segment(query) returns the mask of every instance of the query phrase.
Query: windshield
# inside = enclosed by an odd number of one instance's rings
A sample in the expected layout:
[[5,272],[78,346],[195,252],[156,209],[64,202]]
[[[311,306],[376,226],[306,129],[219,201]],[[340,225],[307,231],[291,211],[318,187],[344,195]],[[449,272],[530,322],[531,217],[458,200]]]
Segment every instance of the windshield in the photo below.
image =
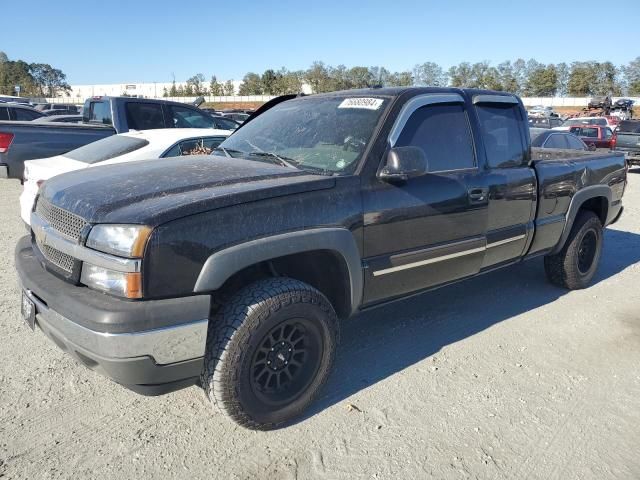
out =
[[248,123],[221,144],[227,154],[255,159],[276,159],[283,160],[301,169],[320,170],[329,173],[343,173],[352,170],[356,166],[372,136],[375,128],[387,103],[387,99],[370,97],[326,97],[316,98],[308,97],[286,101],[275,106]]
[[69,152],[62,156],[89,164],[91,164],[107,160],[135,151],[149,144],[147,140],[118,135],[115,135],[99,140]]

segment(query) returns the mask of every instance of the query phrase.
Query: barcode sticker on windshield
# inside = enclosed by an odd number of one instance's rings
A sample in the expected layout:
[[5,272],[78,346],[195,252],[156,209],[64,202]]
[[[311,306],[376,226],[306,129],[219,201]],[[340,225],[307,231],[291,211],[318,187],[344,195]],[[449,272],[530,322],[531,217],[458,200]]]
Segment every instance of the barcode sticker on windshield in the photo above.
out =
[[355,97],[351,98],[346,98],[337,108],[350,108],[363,109],[376,110],[380,108],[383,103],[383,99],[375,98],[358,98]]

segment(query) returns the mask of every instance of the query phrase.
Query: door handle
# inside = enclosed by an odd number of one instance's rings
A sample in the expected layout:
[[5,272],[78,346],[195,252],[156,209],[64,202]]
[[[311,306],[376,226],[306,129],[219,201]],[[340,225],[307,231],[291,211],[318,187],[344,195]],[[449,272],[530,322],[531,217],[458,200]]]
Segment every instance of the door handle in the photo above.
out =
[[473,188],[468,190],[468,197],[471,203],[482,203],[486,201],[488,194],[488,188]]

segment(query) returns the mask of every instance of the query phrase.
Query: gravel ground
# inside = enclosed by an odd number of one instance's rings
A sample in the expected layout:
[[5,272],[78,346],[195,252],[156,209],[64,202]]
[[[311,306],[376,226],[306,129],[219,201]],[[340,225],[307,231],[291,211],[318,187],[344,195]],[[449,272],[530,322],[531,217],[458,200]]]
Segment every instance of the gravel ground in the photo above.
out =
[[136,395],[74,362],[39,332],[30,332],[19,317],[19,292],[13,265],[13,246],[24,230],[18,215],[19,183],[0,180],[0,403],[0,477],[28,479],[55,478],[322,478],[335,479],[390,478],[639,479],[640,471],[640,300],[633,294],[640,282],[640,174],[631,174],[621,221],[608,230],[602,263],[592,288],[568,293],[546,284],[541,259],[515,266],[364,315],[345,323],[337,364],[324,393],[306,418],[285,430],[263,433],[243,430],[210,409],[202,391],[195,387],[161,397],[150,398]]

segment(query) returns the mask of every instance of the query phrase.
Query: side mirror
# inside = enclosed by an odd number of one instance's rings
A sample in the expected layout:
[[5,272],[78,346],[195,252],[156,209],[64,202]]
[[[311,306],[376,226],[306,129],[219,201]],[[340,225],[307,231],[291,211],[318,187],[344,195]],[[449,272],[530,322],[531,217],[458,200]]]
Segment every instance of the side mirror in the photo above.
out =
[[392,183],[397,182],[404,182],[411,178],[422,176],[428,173],[428,162],[424,151],[420,148],[412,146],[396,147],[391,149],[388,154],[385,165],[378,175],[381,180]]

